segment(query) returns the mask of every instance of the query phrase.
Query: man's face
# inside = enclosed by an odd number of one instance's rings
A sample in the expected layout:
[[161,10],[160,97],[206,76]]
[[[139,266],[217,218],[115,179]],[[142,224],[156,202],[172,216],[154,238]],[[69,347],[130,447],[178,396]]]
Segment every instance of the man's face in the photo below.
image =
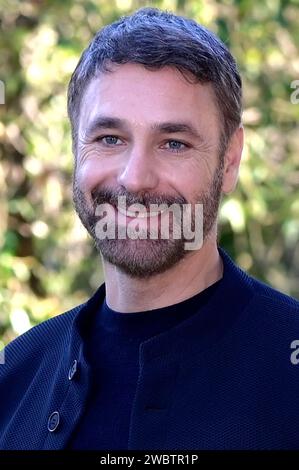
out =
[[[193,209],[196,203],[203,203],[203,240],[215,232],[215,226],[220,199],[223,171],[219,154],[220,130],[219,117],[211,85],[187,82],[175,68],[167,67],[153,71],[136,64],[115,65],[112,73],[101,74],[89,84],[82,100],[78,128],[78,145],[74,183],[74,200],[76,209],[85,227],[94,238],[97,248],[101,251],[103,258],[131,276],[142,278],[165,271],[173,266],[190,253],[184,249],[185,238],[176,239],[173,235],[174,218],[168,215],[171,226],[169,239],[162,239],[160,230],[157,240],[147,237],[142,239],[122,238],[117,237],[117,227],[126,227],[137,223],[140,232],[149,233],[150,222],[160,229],[165,213],[151,214],[139,212],[135,214],[116,211],[117,196],[125,196],[127,206],[140,203],[148,210],[151,204],[192,204]],[[96,206],[104,203],[111,204],[112,210],[106,213],[108,225],[116,220],[116,239],[104,239],[96,235],[96,225],[99,218],[96,214]]]

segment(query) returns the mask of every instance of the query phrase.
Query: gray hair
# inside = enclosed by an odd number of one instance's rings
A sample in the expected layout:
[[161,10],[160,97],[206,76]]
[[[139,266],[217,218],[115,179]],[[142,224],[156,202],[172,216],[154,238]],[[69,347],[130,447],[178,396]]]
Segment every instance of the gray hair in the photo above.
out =
[[231,136],[241,123],[242,107],[242,84],[235,60],[225,45],[215,34],[195,21],[167,11],[162,11],[156,8],[145,7],[138,10],[129,16],[125,16],[99,30],[83,53],[72,75],[68,88],[68,114],[71,122],[74,154],[76,153],[78,124],[81,103],[83,95],[90,81],[100,72],[106,73],[110,72],[109,63],[120,64],[131,63],[140,64],[149,69],[159,69],[165,66],[172,66],[180,71],[188,81],[193,76],[192,82],[211,83],[214,91],[221,124],[221,133],[220,152],[223,154]]

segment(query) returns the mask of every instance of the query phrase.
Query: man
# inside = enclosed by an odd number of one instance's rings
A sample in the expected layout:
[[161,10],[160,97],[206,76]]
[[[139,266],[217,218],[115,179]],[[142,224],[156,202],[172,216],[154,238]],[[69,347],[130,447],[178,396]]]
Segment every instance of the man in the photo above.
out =
[[238,267],[217,243],[217,214],[222,194],[230,193],[236,186],[243,144],[243,130],[241,122],[241,81],[234,59],[218,38],[194,21],[152,8],[143,8],[130,16],[122,18],[98,32],[82,56],[69,84],[68,110],[71,123],[75,164],[74,179],[74,201],[77,212],[101,253],[106,281],[88,302],[37,326],[11,343],[5,353],[5,364],[0,367],[0,449],[158,449],[162,450],[203,449],[299,449],[298,423],[299,417],[298,395],[299,371],[292,357],[294,342],[299,336],[298,302],[249,276]]

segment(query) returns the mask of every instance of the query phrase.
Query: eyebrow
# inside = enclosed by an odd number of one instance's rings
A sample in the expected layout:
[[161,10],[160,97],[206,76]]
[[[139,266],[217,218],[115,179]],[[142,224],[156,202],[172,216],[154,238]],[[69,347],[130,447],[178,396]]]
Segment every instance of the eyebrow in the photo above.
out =
[[96,116],[88,127],[86,131],[86,135],[92,135],[98,131],[102,129],[113,128],[117,129],[126,130],[127,127],[125,122],[121,119],[107,116]]
[[202,141],[203,137],[199,132],[191,123],[183,122],[166,122],[162,123],[155,123],[151,126],[152,130],[158,131],[160,133],[172,134],[175,133],[184,133]]
[[[186,134],[201,141],[205,140],[200,133],[194,126],[194,125],[188,122],[172,122],[159,122],[151,124],[151,130],[155,131],[162,134],[163,133],[171,134],[176,133],[184,133]],[[128,125],[127,121],[119,118],[107,116],[98,116],[92,120],[86,131],[86,136],[91,136],[97,132],[101,130],[108,129],[116,129],[124,131],[128,131]]]

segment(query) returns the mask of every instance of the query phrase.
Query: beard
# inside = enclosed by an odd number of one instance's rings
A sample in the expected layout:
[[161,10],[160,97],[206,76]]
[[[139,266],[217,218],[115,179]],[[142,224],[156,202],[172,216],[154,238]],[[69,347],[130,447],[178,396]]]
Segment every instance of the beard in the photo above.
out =
[[[114,265],[126,274],[133,278],[145,279],[157,274],[162,273],[171,268],[188,255],[191,252],[185,249],[186,239],[182,233],[181,238],[175,238],[172,230],[168,239],[162,239],[159,227],[157,240],[151,237],[149,229],[143,231],[144,236],[134,239],[129,237],[121,238],[106,238],[98,237],[96,227],[99,218],[96,214],[96,208],[101,204],[106,204],[117,208],[118,196],[125,196],[127,207],[134,204],[141,204],[149,210],[151,204],[166,204],[168,208],[173,204],[180,206],[183,214],[183,206],[189,202],[182,196],[173,197],[166,194],[155,195],[145,192],[141,195],[130,193],[123,189],[112,189],[107,187],[97,188],[91,192],[92,204],[89,204],[87,199],[77,184],[77,179],[75,173],[73,188],[73,199],[76,211],[82,223],[93,239],[97,250],[101,253],[103,259]],[[202,240],[204,244],[216,222],[221,198],[221,192],[223,176],[223,166],[220,162],[214,173],[209,189],[201,192],[197,195],[193,204],[202,204],[202,213],[203,223]],[[194,217],[194,211],[191,213],[191,225],[193,231],[195,226]]]

